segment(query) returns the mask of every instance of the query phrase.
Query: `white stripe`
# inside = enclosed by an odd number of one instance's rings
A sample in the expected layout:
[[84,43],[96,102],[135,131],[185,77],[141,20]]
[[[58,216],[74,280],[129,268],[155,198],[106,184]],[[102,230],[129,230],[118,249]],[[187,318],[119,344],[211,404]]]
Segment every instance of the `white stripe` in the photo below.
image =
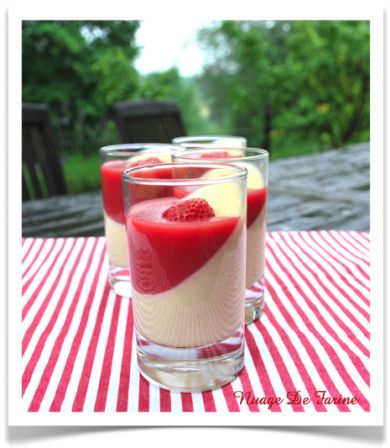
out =
[[365,277],[362,274],[357,268],[357,264],[366,272],[368,268],[367,265],[361,266],[357,259],[351,255],[337,244],[336,240],[329,239],[326,235],[324,239],[322,239],[317,232],[313,232],[312,236],[316,242],[320,245],[325,246],[328,250],[336,259],[334,262],[339,259],[342,258],[345,265],[352,271],[354,276],[360,280],[366,287],[369,293],[370,284],[369,280]]
[[[31,251],[29,255],[23,264],[25,268],[22,277],[22,287],[24,287],[28,280],[34,276],[38,271],[41,267],[42,263],[49,251],[53,250],[55,246],[55,241],[51,240],[42,245],[35,244]],[[30,264],[39,250],[39,253],[36,259],[30,266]]]
[[[327,238],[331,236],[338,242],[339,247],[342,247],[344,251],[354,258],[356,262],[360,264],[364,269],[368,267],[370,263],[370,257],[365,255],[352,244],[350,242],[347,235],[342,234],[342,236],[339,232],[330,232],[326,236]],[[319,232],[322,234],[323,236],[323,232]],[[345,248],[341,246],[345,246]]]
[[[74,367],[68,385],[61,410],[65,412],[71,412],[80,382],[84,364],[86,359],[88,350],[96,323],[98,314],[107,280],[108,270],[108,263],[104,263],[98,276],[98,280],[87,321],[74,364]],[[105,250],[104,241],[100,240],[98,250]]]
[[[327,298],[327,293],[316,279],[303,265],[296,255],[297,253],[317,274],[317,276],[334,295],[341,302],[345,301],[343,295],[330,283],[325,275],[301,252],[299,252],[299,248],[293,242],[294,248],[294,252],[286,245],[291,243],[287,235],[286,236],[287,244],[279,238],[281,236],[275,236],[275,240],[281,244],[285,253],[293,260],[297,271],[306,282],[314,285],[319,294],[327,303],[331,305],[336,315],[342,319],[346,326],[350,328],[365,348],[367,348],[363,341],[367,340],[362,331],[355,325],[338,305],[331,298]],[[367,359],[367,356],[348,338],[343,329],[317,298],[310,294],[312,302],[318,311],[325,320],[341,339],[354,353],[358,349],[359,356]],[[352,313],[357,320],[361,320],[361,315],[357,316],[356,308]],[[310,288],[305,288],[308,292]]]
[[29,237],[31,238],[24,238],[26,239],[22,240],[21,249],[21,261],[31,246],[36,243],[40,241],[41,240],[36,239]]
[[[35,328],[27,348],[22,358],[22,369],[24,370],[40,338],[50,321],[58,304],[59,299],[69,279],[70,271],[77,262],[77,258],[81,250],[82,242],[76,243],[76,245],[71,253],[67,263],[63,270],[56,287],[39,322]],[[42,304],[48,296],[51,285],[55,278],[60,267],[61,263],[57,263],[53,275],[49,273],[49,278],[42,288],[39,292],[33,306],[36,304],[37,300]],[[24,335],[29,326],[31,320],[32,322],[40,307],[36,311],[34,308],[34,314],[30,312],[22,324],[22,330]],[[70,251],[70,246],[67,250],[60,254],[61,261],[62,263]],[[64,300],[63,308],[69,301],[70,294],[67,295],[68,301]],[[54,328],[53,328],[48,337],[52,336]],[[45,349],[47,345],[45,342]]]
[[192,394],[193,407],[193,411],[197,413],[200,412],[204,412],[205,410],[203,399],[202,397],[202,393],[197,392]]
[[221,388],[219,389],[213,390],[212,393],[214,399],[216,410],[216,412],[227,412],[229,411],[227,403],[224,395]]
[[22,369],[24,370],[32,355],[41,337],[54,313],[54,310],[58,303],[61,295],[66,286],[69,281],[69,275],[72,268],[76,263],[77,267],[74,273],[69,289],[52,329],[47,338],[36,365],[28,387],[25,393],[24,399],[30,402],[40,382],[45,369],[50,357],[57,338],[61,331],[72,303],[81,275],[86,267],[88,255],[89,255],[91,242],[88,243],[84,251],[80,254],[83,241],[80,241],[77,248],[73,251],[55,290],[50,302],[54,306],[48,307],[38,326],[22,359]]
[[[338,356],[339,360],[351,377],[355,384],[362,392],[366,397],[368,394],[368,387],[358,372],[352,361],[336,340],[329,334],[315,314],[307,304],[305,299],[303,299],[285,273],[280,269],[279,276],[282,282],[290,291],[295,300],[297,305],[312,325]],[[302,275],[299,270],[294,268],[285,257],[283,251],[277,248],[273,241],[269,244],[273,246],[277,256],[278,262],[282,264],[288,270],[290,274],[296,278],[306,296],[313,302],[316,303],[316,297],[310,290],[305,279]],[[309,328],[308,324],[304,323],[304,320],[299,317],[300,320],[307,329],[307,335],[317,341],[316,337]],[[327,358],[331,362],[330,356],[318,341]],[[294,306],[294,313],[298,314]],[[272,253],[268,255],[273,259]],[[293,306],[289,304],[292,310]],[[335,365],[335,371],[337,372]]]
[[[365,303],[361,297],[357,295],[353,289],[341,278],[337,269],[324,258],[320,256],[303,239],[300,239],[298,235],[289,235],[289,239],[295,243],[297,247],[301,249],[301,254],[306,257],[308,264],[309,262],[318,275],[327,285],[332,287],[331,291],[335,293],[335,286],[328,280],[326,275],[322,273],[320,269],[310,260],[309,256],[318,261],[326,271],[330,274],[333,281],[337,286],[343,289],[351,300],[364,311],[369,314],[370,310],[369,306]],[[363,319],[367,320],[353,304],[338,292],[337,297],[342,303],[354,316],[354,317],[360,321]],[[354,284],[354,277],[347,273],[344,275],[351,285]],[[309,257],[302,253],[302,249],[308,252]],[[361,289],[359,286],[355,285],[356,288]]]
[[[34,301],[22,323],[22,334],[25,334],[48,295],[65,260],[69,253],[70,253],[73,242],[72,240],[67,240],[61,252],[60,249],[59,242],[56,242],[56,246],[53,250],[52,253],[47,261],[41,268],[23,295],[24,303],[27,303],[32,295],[36,294]],[[37,290],[40,283],[45,276],[46,278],[41,288]],[[52,266],[54,257],[60,251],[58,258]],[[48,316],[48,311],[46,308],[44,315]],[[54,291],[54,295],[58,291],[58,287]],[[51,299],[51,304],[49,301],[49,306],[54,302]]]
[[65,338],[61,349],[61,353],[57,361],[54,369],[43,400],[42,401],[41,410],[47,410],[48,412],[55,395],[56,391],[60,381],[77,332],[82,321],[82,317],[92,285],[95,274],[98,268],[99,258],[104,247],[100,243],[100,249],[98,244],[95,251],[92,251],[92,248],[86,247],[85,252],[88,252],[89,257],[93,253],[90,266],[86,266],[87,272],[82,290],[80,292],[79,300],[75,310],[73,318],[67,334]]
[[[334,251],[330,245],[326,245],[324,241],[315,237],[315,232],[310,233],[314,239],[314,240],[308,236],[306,232],[302,232],[300,235],[301,238],[321,256],[324,262],[325,260],[341,273],[359,290],[366,296],[369,294],[369,286],[368,282],[364,279],[360,272],[356,271],[356,266],[347,264],[353,274],[349,273],[344,265],[338,262],[339,257],[340,259],[340,254]],[[326,248],[327,252],[324,251],[323,246],[327,247]],[[361,283],[357,282],[356,279],[360,279]],[[330,255],[327,253],[328,251]]]
[[182,411],[182,405],[181,396],[180,392],[172,392],[174,391],[170,392],[171,402],[171,412],[176,413],[181,413]]
[[357,240],[355,236],[352,234],[348,232],[343,232],[341,236],[349,242],[359,253],[362,256],[369,261],[370,261],[371,252],[370,249],[360,243],[360,240]]
[[155,385],[156,384],[149,383],[149,412],[159,412],[160,410],[160,390],[159,386]]
[[116,410],[118,400],[120,379],[121,371],[122,359],[124,348],[125,334],[126,330],[127,314],[129,303],[129,299],[120,297],[118,296],[116,300],[120,300],[121,302],[118,319],[117,334],[116,332],[115,345],[113,355],[110,379],[107,396],[106,410],[115,412]]
[[275,282],[273,286],[276,292],[282,301],[285,308],[292,318],[298,328],[305,334],[306,338],[315,350],[318,356],[333,382],[340,393],[345,396],[350,396],[351,393],[341,377],[329,356],[316,337],[311,332],[290,302],[289,298],[284,294],[284,288],[290,289],[292,295],[297,296],[297,295],[289,281],[284,279],[281,271],[278,267],[277,263],[272,254],[268,252],[268,260],[269,262],[278,273],[282,280],[283,288]]
[[136,338],[135,332],[133,329],[132,347],[131,358],[131,364],[129,384],[128,410],[134,412],[138,412],[139,393],[140,377],[140,373],[137,361],[137,357]]
[[113,312],[115,301],[115,294],[111,289],[110,291],[107,304],[103,318],[101,329],[96,347],[96,351],[87,390],[83,411],[88,412],[93,412],[97,396],[104,358],[106,346],[113,314]]
[[[266,343],[261,333],[255,325],[248,325],[247,329],[252,335],[263,360],[264,366],[269,378],[269,380],[274,390],[274,397],[271,398],[280,397],[285,397],[286,391],[279,373],[272,356]],[[281,409],[288,414],[289,413],[293,412],[292,406],[283,406],[284,402],[280,404]],[[261,411],[274,412],[276,408],[268,409],[268,405],[260,405]]]

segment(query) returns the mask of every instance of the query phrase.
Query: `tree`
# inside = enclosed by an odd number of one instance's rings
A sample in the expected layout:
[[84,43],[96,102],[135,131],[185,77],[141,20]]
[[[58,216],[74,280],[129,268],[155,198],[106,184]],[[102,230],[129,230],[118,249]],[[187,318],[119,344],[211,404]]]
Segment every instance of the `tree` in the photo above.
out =
[[139,77],[133,66],[133,62],[139,51],[135,44],[135,33],[139,25],[136,21],[24,21],[22,29],[22,90],[23,102],[44,102],[49,105],[57,131],[69,129],[69,147],[92,148],[101,137],[95,133],[101,128],[100,122],[113,102],[134,96],[138,87]]
[[212,111],[213,119],[232,132],[246,136],[252,145],[269,147],[288,145],[291,141],[306,142],[310,139],[316,147],[335,147],[360,138],[367,138],[369,119],[369,24],[363,21],[297,21],[291,22],[225,21],[212,28],[202,30],[199,36],[200,41],[210,53],[209,60],[201,79],[201,85]]

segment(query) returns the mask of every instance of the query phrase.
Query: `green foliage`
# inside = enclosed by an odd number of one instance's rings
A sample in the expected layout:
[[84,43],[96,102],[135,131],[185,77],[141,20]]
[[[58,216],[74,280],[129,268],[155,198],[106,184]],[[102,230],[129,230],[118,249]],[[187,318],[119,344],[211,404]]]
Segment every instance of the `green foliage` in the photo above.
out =
[[360,21],[300,21],[290,22],[224,21],[216,27],[202,30],[199,36],[201,43],[212,53],[213,58],[207,66],[201,79],[202,89],[213,113],[213,119],[230,128],[233,133],[246,135],[252,145],[276,148],[292,142],[313,142],[313,148],[323,148],[336,147],[352,141],[368,138],[369,118],[369,23]]
[[139,51],[135,44],[135,33],[139,25],[136,21],[24,21],[22,31],[22,55],[23,59],[22,72],[23,83],[22,90],[23,102],[43,102],[48,104],[52,113],[53,123],[61,140],[66,142],[65,148],[76,148],[87,151],[105,142],[101,131],[108,109],[112,102],[131,98],[137,89],[139,77],[132,64]]

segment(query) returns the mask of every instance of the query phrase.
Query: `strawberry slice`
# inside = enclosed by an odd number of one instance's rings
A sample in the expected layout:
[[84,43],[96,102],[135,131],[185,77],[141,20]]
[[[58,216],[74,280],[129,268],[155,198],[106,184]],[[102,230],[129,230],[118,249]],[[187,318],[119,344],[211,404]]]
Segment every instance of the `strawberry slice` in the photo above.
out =
[[194,199],[185,200],[176,205],[169,208],[163,212],[162,217],[169,221],[176,222],[184,222],[205,220],[216,216],[214,211],[206,200],[199,198],[192,198]]

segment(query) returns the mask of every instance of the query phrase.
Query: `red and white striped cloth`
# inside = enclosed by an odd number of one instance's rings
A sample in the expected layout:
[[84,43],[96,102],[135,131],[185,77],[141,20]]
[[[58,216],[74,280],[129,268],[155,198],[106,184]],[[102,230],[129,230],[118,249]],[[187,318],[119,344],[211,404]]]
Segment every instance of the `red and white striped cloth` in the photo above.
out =
[[[370,408],[370,243],[368,233],[347,231],[321,231],[317,232],[270,232],[267,237],[266,258],[266,306],[261,320],[246,327],[245,369],[234,382],[218,390],[201,393],[173,393],[150,384],[140,375],[136,362],[132,302],[115,295],[107,283],[108,263],[104,238],[91,237],[48,239],[23,238],[22,249],[22,402],[27,411],[76,412],[276,412],[344,412],[353,411],[368,412]],[[357,403],[328,405],[314,398],[316,391],[325,391],[326,396],[356,398]],[[309,403],[288,404],[287,394],[299,391],[300,396],[313,398]],[[240,405],[240,390],[247,395]],[[281,403],[270,403],[277,397],[284,398]]]

